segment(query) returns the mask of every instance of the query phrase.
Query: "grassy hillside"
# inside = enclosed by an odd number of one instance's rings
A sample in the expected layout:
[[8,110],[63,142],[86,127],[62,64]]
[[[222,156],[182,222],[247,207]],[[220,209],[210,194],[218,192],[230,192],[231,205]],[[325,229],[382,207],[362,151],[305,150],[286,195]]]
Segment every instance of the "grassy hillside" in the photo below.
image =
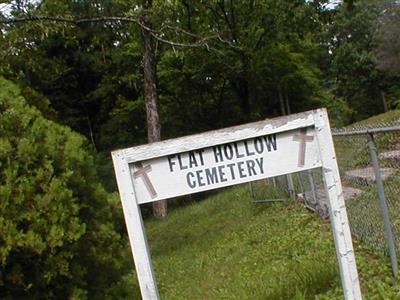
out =
[[[247,185],[228,189],[201,202],[174,210],[164,222],[148,220],[146,227],[160,293],[162,299],[343,299],[330,225],[304,209],[301,204],[292,201],[272,204],[255,204],[250,202]],[[373,254],[358,243],[356,251],[365,299],[394,299],[399,289],[391,287],[390,270],[388,260]]]
[[379,114],[355,123],[351,125],[350,125],[346,127],[358,126],[362,126],[377,123],[391,123],[400,119],[400,109],[395,109],[397,110],[392,110],[385,113]]
[[[360,169],[371,166],[371,158],[369,149],[367,143],[367,136],[364,134],[361,135],[343,136],[335,136],[334,141],[340,169],[344,185],[359,189],[364,192],[347,203],[347,207],[349,214],[353,233],[359,238],[368,243],[379,251],[387,252],[387,245],[385,240],[384,229],[375,184],[372,182],[368,182],[346,178],[345,172],[354,169]],[[400,236],[400,229],[398,218],[400,211],[400,203],[398,200],[398,196],[400,189],[400,165],[398,160],[380,158],[379,161],[381,168],[389,168],[394,172],[388,179],[383,182],[393,230],[396,238]],[[349,128],[366,127],[384,127],[397,121],[400,119],[400,110],[394,110],[386,113],[374,116],[349,126]],[[399,149],[400,132],[394,131],[395,132],[378,133],[374,134],[374,138],[378,153]],[[397,247],[400,247],[399,241],[397,238]]]
[[[146,225],[157,281],[162,299],[308,299],[329,300],[343,298],[330,224],[323,221],[308,211],[299,203],[290,201],[271,204],[256,204],[251,202],[247,185],[227,189],[201,202],[173,210],[165,221],[147,220]],[[389,258],[375,253],[362,242],[354,241],[357,262],[364,299],[400,299],[399,286],[392,279]],[[347,167],[367,164],[369,157],[363,137],[357,137],[363,141],[358,142],[351,138],[350,142],[335,140],[339,157],[346,159]],[[361,121],[353,125],[363,126],[375,123],[392,122],[400,118],[400,110],[396,110]],[[136,297],[141,298],[136,281],[134,281]],[[376,143],[388,145],[386,140],[378,138]],[[371,218],[371,215],[360,214],[364,218]],[[365,193],[360,198],[370,196],[371,193]],[[361,208],[351,210],[359,213]],[[353,206],[359,202],[353,201]]]
[[[366,135],[354,135],[352,136],[334,137],[334,141],[337,155],[342,175],[344,171],[353,168],[366,166],[370,161],[370,157],[369,150],[367,146],[367,139]],[[392,110],[346,126],[349,129],[358,129],[366,127],[378,128],[379,127],[384,127],[393,123],[396,121],[400,120],[400,110]],[[375,140],[378,150],[391,150],[396,147],[400,137],[398,132],[393,132],[389,134],[375,134]]]

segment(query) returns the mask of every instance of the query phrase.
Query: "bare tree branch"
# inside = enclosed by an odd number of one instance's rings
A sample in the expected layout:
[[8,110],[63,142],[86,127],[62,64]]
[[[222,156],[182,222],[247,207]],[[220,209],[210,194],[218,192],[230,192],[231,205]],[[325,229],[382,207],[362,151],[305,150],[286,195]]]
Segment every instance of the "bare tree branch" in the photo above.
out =
[[194,43],[183,43],[169,40],[161,36],[162,32],[153,30],[145,25],[140,19],[132,16],[109,16],[101,17],[79,18],[73,18],[58,16],[29,16],[25,17],[21,17],[9,19],[5,18],[0,18],[0,24],[13,24],[17,23],[41,21],[54,22],[60,22],[78,25],[85,23],[104,22],[114,21],[115,22],[126,22],[135,23],[143,29],[151,33],[151,34],[156,40],[174,47],[191,48],[205,48],[209,51],[214,51],[222,55],[222,52],[215,48],[211,47],[207,42],[211,40],[218,40],[227,44],[232,47],[233,46],[230,42],[225,40],[218,34],[205,37],[200,37],[197,35],[186,31],[180,28],[168,25],[164,25],[163,27],[171,30],[199,39]]

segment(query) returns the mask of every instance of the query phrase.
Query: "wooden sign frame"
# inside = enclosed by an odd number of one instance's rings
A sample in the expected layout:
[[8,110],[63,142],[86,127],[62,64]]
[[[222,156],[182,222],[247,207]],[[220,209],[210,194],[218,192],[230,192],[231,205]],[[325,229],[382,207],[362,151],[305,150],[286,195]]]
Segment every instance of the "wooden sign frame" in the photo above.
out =
[[[158,300],[159,296],[140,208],[140,204],[156,201],[170,197],[237,184],[263,178],[286,174],[318,167],[322,168],[323,177],[329,205],[330,218],[345,299],[361,299],[361,292],[352,241],[335,152],[327,113],[325,108],[311,111],[204,133],[111,152],[122,204],[137,275],[143,300]],[[287,135],[288,131],[293,136],[292,141],[298,144],[298,150],[294,151],[292,156],[296,158],[297,164],[286,165],[282,163],[282,170],[275,170],[281,168],[274,165],[274,170],[269,170],[255,176],[255,172],[249,172],[251,176],[238,180],[234,177],[223,183],[219,182],[190,192],[183,184],[173,185],[171,190],[161,186],[161,180],[152,183],[149,178],[152,165],[147,162],[154,162],[154,169],[151,174],[153,178],[157,178],[157,166],[164,164],[169,158],[169,166],[171,173],[178,161],[173,162],[171,157],[180,153],[188,153],[195,150],[209,152],[219,145],[236,144],[240,143],[247,148],[246,141],[272,135],[276,135],[288,143]],[[318,149],[317,153],[307,154],[306,146],[308,141]],[[307,136],[308,127],[312,129],[313,135]],[[192,180],[188,174],[187,181]],[[268,159],[268,152],[264,158]],[[280,150],[276,148],[278,155]],[[164,181],[170,180],[164,177]]]

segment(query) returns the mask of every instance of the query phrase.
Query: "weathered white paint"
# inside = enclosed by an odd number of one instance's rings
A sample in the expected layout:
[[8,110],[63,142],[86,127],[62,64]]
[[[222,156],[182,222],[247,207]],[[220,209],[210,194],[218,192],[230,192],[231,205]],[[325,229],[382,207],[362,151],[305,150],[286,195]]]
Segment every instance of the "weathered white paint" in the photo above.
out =
[[143,299],[148,300],[159,299],[158,291],[154,274],[144,226],[139,205],[133,188],[129,166],[124,156],[119,152],[114,152],[112,155],[117,182],[125,219],[132,252],[134,259],[136,271]]
[[[116,151],[112,153],[115,170],[133,255],[142,295],[145,300],[159,299],[157,288],[140,211],[139,204],[156,201],[167,198],[241,183],[258,179],[281,175],[322,166],[330,204],[332,225],[342,279],[342,283],[346,299],[361,299],[361,295],[349,228],[327,115],[325,110],[317,110],[283,117],[166,141]],[[255,141],[272,135],[276,138],[276,147],[270,151],[256,151]],[[225,155],[223,161],[216,159],[215,147],[229,144],[234,151],[232,157]],[[220,180],[210,179],[205,185],[201,185],[207,181],[206,170],[217,170],[223,169],[224,176],[218,173]],[[246,176],[234,176],[231,167],[238,173],[246,173]],[[190,169],[189,150],[192,154]],[[194,180],[198,183],[193,186]]]
[[270,177],[296,172],[321,166],[321,162],[313,128],[301,128],[309,139],[302,143],[297,137],[301,135],[300,129],[293,130],[268,135],[264,135],[249,139],[236,141],[229,143],[161,157],[131,164],[134,187],[139,204],[212,189],[224,187]]
[[277,118],[222,129],[183,137],[179,138],[162,141],[116,151],[115,152],[121,151],[128,162],[142,161],[172,154],[210,147],[217,145],[243,140],[265,135],[313,126],[314,122],[312,114],[305,112]]
[[328,201],[330,218],[334,239],[337,257],[338,258],[343,290],[344,294],[346,300],[357,300],[362,299],[358,275],[350,230],[344,198],[332,137],[328,116],[326,110],[314,110],[315,128],[317,141],[319,145],[320,153],[322,161],[323,175]]

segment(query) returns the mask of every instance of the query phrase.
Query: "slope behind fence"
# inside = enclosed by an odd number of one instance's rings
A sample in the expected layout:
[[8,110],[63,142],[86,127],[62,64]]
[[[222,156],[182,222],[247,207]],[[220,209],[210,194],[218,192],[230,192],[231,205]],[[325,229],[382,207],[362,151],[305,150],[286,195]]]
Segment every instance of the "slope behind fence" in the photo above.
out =
[[[343,187],[343,191],[349,218],[352,233],[357,239],[361,240],[378,252],[391,255],[393,273],[397,274],[397,266],[396,249],[400,248],[400,181],[400,121],[386,123],[375,123],[364,126],[358,126],[336,129],[332,131]],[[298,199],[302,201],[306,207],[325,219],[329,218],[328,204],[320,168],[313,169],[292,174],[295,192]],[[275,178],[270,180],[250,183],[253,201],[258,202],[271,202],[285,199],[289,200],[289,186],[285,178]],[[379,165],[374,167],[371,149],[371,142]],[[387,209],[386,220],[383,213]],[[379,170],[377,181],[376,175]]]
[[[391,123],[378,123],[350,128],[337,129],[333,131],[334,140],[344,191],[351,188],[355,191],[353,196],[348,198],[346,202],[352,233],[359,239],[365,242],[377,251],[391,255],[393,272],[397,274],[396,248],[400,248],[400,223],[398,217],[400,213],[400,203],[399,199],[400,191],[400,127],[398,121]],[[374,164],[374,151],[378,162]]]

